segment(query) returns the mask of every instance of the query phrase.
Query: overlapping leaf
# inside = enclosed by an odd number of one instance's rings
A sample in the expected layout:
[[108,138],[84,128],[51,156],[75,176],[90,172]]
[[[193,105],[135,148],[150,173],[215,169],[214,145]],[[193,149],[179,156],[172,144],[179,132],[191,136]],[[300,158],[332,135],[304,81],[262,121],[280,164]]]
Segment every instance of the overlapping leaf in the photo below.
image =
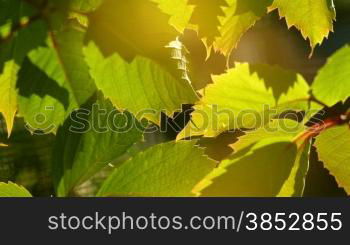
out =
[[278,10],[281,17],[285,17],[287,22],[288,27],[294,26],[301,31],[302,34],[305,39],[309,39],[312,50],[317,46],[315,45],[321,44],[325,38],[327,38],[330,32],[333,31],[333,20],[335,20],[335,10],[333,0],[292,0],[294,1],[286,0],[275,0],[269,10],[279,9]]
[[193,12],[193,6],[188,5],[188,0],[150,0],[158,4],[158,6],[162,11],[170,16],[169,23],[171,25],[176,28],[176,30],[182,33],[186,27],[187,27]]
[[159,124],[161,111],[170,116],[177,110],[180,110],[182,104],[189,104],[193,103],[197,100],[197,96],[193,89],[187,81],[175,79],[173,76],[152,60],[142,57],[136,57],[130,64],[117,54],[115,54],[108,58],[104,58],[98,48],[91,42],[85,49],[86,60],[89,65],[92,77],[95,79],[97,87],[103,92],[105,96],[111,100],[115,106],[121,110],[127,109],[131,112],[139,119],[145,118],[151,121]]
[[350,97],[350,47],[347,45],[334,54],[329,58],[327,63],[319,72],[312,86],[313,93],[316,98],[324,103],[330,107],[341,101],[344,102]]
[[136,142],[141,140],[145,126],[136,120],[130,113],[126,112],[122,113],[114,109],[110,102],[101,98],[95,103],[75,112],[71,119],[67,121],[63,127],[58,132],[54,150],[53,165],[57,192],[58,196],[74,195],[74,188],[83,183],[103,168],[121,156]]
[[239,139],[236,143],[231,146],[237,152],[241,151],[247,148],[252,146],[260,141],[267,139],[272,139],[276,141],[286,141],[295,142],[299,148],[297,156],[292,169],[288,178],[283,185],[278,195],[276,196],[282,196],[286,197],[291,196],[302,196],[305,184],[305,180],[308,169],[309,163],[309,153],[311,145],[310,142],[299,142],[295,141],[299,134],[300,134],[307,129],[303,124],[293,120],[287,119],[275,119],[260,129],[254,130],[239,138]]
[[272,138],[263,140],[256,144],[233,155],[233,159],[225,160],[200,183],[194,188],[193,192],[201,196],[248,197],[271,197],[279,195],[284,185],[287,181],[295,164],[297,153],[297,146],[293,143],[289,141],[277,140]]
[[195,105],[195,110],[192,116],[192,120],[179,135],[178,139],[186,138],[191,136],[202,135],[209,137],[214,137],[226,130],[241,128],[258,128],[280,113],[287,110],[305,110],[308,108],[309,92],[309,86],[301,75],[276,67],[272,67],[265,65],[252,66],[238,63],[235,68],[231,69],[225,74],[213,77],[214,84],[210,85],[205,89],[203,98]]
[[204,156],[204,150],[195,146],[195,142],[191,141],[184,141],[177,143],[173,142],[157,145],[137,155],[133,158],[126,162],[119,168],[115,170],[109,178],[105,181],[98,194],[100,196],[140,196],[155,197],[166,196],[170,197],[179,196],[192,196],[191,190],[200,180],[214,168],[215,162]]
[[7,183],[1,183],[0,181],[0,197],[32,197],[32,195],[23,187],[11,182]]
[[216,50],[220,50],[225,56],[229,56],[233,48],[235,48],[242,35],[250,28],[262,17],[267,14],[267,8],[272,2],[272,0],[258,0],[260,1],[252,0],[226,0],[228,6],[224,8],[223,7],[224,15],[219,17],[220,22],[219,31],[220,35],[215,38],[214,47]]
[[336,179],[340,187],[344,188],[349,195],[350,191],[350,130],[348,125],[330,128],[324,132],[317,137],[315,145],[318,151],[319,159],[323,162],[325,166]]
[[[10,135],[12,130],[14,118],[17,110],[17,92],[16,87],[18,72],[23,61],[28,52],[43,43],[46,36],[46,28],[44,23],[40,20],[32,23],[29,26],[14,33],[8,33],[6,39],[2,40],[0,39],[0,95],[1,93],[0,102],[0,113],[3,114],[6,121],[8,134]],[[5,0],[0,2],[0,11],[6,10],[5,13],[0,13],[0,29],[5,27],[1,26],[7,22],[11,25],[9,27],[20,24],[22,18],[31,16],[36,12],[28,5],[22,1],[11,1]],[[12,38],[8,38],[10,34]]]
[[[108,56],[116,52],[126,60],[131,61],[135,56],[140,55],[157,59],[164,56],[164,49],[171,41],[175,40],[179,33],[176,29],[169,24],[169,20],[170,16],[162,12],[161,10],[153,0],[133,0],[125,1],[105,0],[97,10],[89,15],[88,39],[94,41],[98,46],[104,55]],[[159,0],[156,1],[161,4]]]
[[206,43],[211,46],[216,37],[220,36],[219,27],[220,23],[219,16],[225,16],[223,9],[223,7],[228,6],[226,0],[189,0],[187,3],[194,6],[194,11],[190,22],[198,27],[198,31],[199,37],[205,39]]
[[20,71],[17,85],[19,93],[19,112],[25,119],[31,130],[42,130],[46,132],[55,132],[73,110],[78,108],[88,100],[94,93],[96,89],[95,85],[89,74],[89,70],[82,53],[84,32],[72,21],[66,28],[58,32],[50,32],[46,47],[40,47],[30,52]]

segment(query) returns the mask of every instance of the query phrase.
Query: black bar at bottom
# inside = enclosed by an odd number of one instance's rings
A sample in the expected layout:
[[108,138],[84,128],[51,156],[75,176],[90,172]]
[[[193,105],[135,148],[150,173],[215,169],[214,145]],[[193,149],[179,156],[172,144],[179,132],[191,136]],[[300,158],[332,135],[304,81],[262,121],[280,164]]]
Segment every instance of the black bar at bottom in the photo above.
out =
[[35,198],[31,199],[0,199],[0,244],[44,243],[56,244],[80,242],[78,244],[132,244],[136,243],[155,244],[165,244],[179,242],[187,245],[191,242],[209,244],[240,244],[259,243],[280,244],[286,242],[311,242],[320,244],[335,243],[349,240],[350,228],[350,199],[299,199],[253,198],[215,198],[210,199],[178,198],[147,198],[65,199]]

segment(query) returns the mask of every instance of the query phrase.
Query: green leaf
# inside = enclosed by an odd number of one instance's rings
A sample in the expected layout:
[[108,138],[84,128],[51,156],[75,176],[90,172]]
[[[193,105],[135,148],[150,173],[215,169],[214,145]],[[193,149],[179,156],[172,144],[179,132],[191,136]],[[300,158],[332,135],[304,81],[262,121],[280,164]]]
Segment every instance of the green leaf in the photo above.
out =
[[214,47],[216,50],[220,50],[225,56],[229,56],[231,52],[237,45],[240,39],[245,32],[249,29],[262,17],[267,14],[267,10],[268,6],[272,3],[272,0],[226,0],[228,6],[223,8],[224,16],[219,16],[220,25],[218,29],[221,34],[215,38]]
[[[33,22],[27,27],[19,31],[7,36],[8,38],[2,41],[0,37],[0,95],[1,93],[0,102],[0,113],[2,113],[6,122],[8,135],[10,135],[12,131],[14,120],[17,110],[17,92],[16,85],[18,76],[18,72],[23,61],[28,52],[33,49],[44,43],[46,35],[46,27],[42,20],[38,20]],[[0,1],[0,8],[2,11],[2,7],[7,7],[9,12],[9,16],[5,15],[4,16],[0,15],[6,20],[11,17],[14,24],[18,24],[21,18],[29,16],[33,12],[25,2],[21,1],[16,4],[17,0],[13,1]],[[1,23],[4,20],[0,20]]]
[[23,187],[11,182],[7,183],[4,183],[0,182],[0,197],[32,197],[32,195]]
[[[232,145],[232,148],[237,152],[247,149],[260,141],[268,139],[276,141],[287,141],[294,142],[297,136],[307,129],[302,123],[301,123],[288,119],[276,119],[273,120],[263,127],[256,130],[250,131],[245,135],[239,138],[237,142]],[[309,154],[311,145],[310,142],[295,142],[299,148],[297,156],[292,169],[288,178],[282,187],[278,195],[283,197],[298,196],[298,197],[302,196],[304,190],[306,174],[307,174],[309,163]]]
[[275,0],[270,8],[270,12],[271,10],[278,9],[280,17],[285,17],[287,24],[289,28],[293,26],[300,30],[304,38],[310,40],[310,44],[313,52],[315,46],[322,43],[324,39],[328,37],[330,31],[333,31],[333,21],[336,15],[333,0]]
[[309,162],[311,147],[311,138],[309,142],[305,142],[305,143],[298,151],[297,156],[292,169],[288,178],[283,185],[277,197],[302,197],[304,192],[306,179],[309,168]]
[[187,26],[190,20],[193,10],[193,6],[191,6],[187,5],[188,0],[150,0],[158,4],[158,6],[162,11],[170,16],[169,23],[171,25],[176,28],[176,30],[182,33]]
[[162,12],[157,6],[154,0],[131,0],[125,1],[105,0],[97,10],[89,15],[89,25],[87,35],[88,40],[93,40],[98,46],[104,55],[108,56],[116,52],[126,60],[131,61],[135,56],[140,55],[156,59],[164,53],[165,47],[179,35],[175,28],[169,24],[169,20],[170,16]]
[[250,146],[255,144],[260,141],[266,139],[274,139],[282,141],[292,141],[301,133],[306,130],[306,126],[293,120],[289,119],[274,119],[262,127],[255,130],[249,131],[244,135],[238,138],[238,141],[231,145],[235,152],[240,151]]
[[319,71],[312,86],[313,93],[316,98],[324,103],[330,107],[341,101],[344,102],[349,98],[350,94],[350,46],[347,45],[339,50],[329,58],[326,65],[322,68]]
[[214,137],[227,130],[242,128],[257,128],[262,126],[271,119],[284,111],[293,110],[299,111],[308,109],[309,91],[309,86],[301,75],[275,67],[271,67],[267,65],[250,65],[237,63],[235,68],[228,70],[225,74],[213,77],[214,84],[209,85],[205,89],[203,98],[194,106],[195,110],[192,114],[192,120],[179,135],[178,139],[186,138],[192,136],[203,135],[209,137]]
[[220,163],[219,167],[206,176],[203,181],[196,186],[194,192],[201,196],[248,197],[273,197],[278,195],[289,177],[296,159],[297,153],[297,146],[289,141],[279,141],[275,139],[267,139],[262,141],[249,148],[234,154],[232,159],[225,160]]
[[206,44],[209,46],[211,46],[216,37],[220,36],[219,27],[220,23],[219,18],[221,16],[225,16],[223,9],[223,7],[228,6],[226,0],[189,0],[187,4],[194,5],[194,11],[190,21],[190,23],[197,26],[198,32],[199,37],[205,40]]
[[103,168],[121,156],[137,142],[141,140],[145,126],[136,120],[130,113],[126,112],[122,113],[114,109],[110,102],[101,98],[96,102],[86,108],[83,108],[75,112],[71,117],[58,132],[56,142],[54,149],[53,164],[56,186],[58,196],[74,195],[75,188],[93,176]]
[[20,71],[17,85],[19,92],[19,112],[24,118],[31,130],[41,130],[47,132],[55,132],[74,109],[87,102],[96,90],[94,82],[90,76],[87,64],[85,62],[82,51],[84,33],[73,21],[60,31],[50,31],[47,42],[47,46],[38,48],[30,52]]
[[116,53],[108,58],[104,58],[96,46],[91,41],[85,49],[85,54],[87,62],[90,68],[91,76],[95,79],[97,87],[102,91],[107,98],[109,98],[116,107],[121,110],[127,109],[135,115],[137,119],[145,118],[155,123],[160,124],[160,114],[163,112],[170,116],[176,111],[181,109],[181,104],[190,104],[197,101],[197,96],[190,84],[186,81],[176,79],[156,63],[149,59],[142,57],[137,57],[130,63],[127,62]]
[[349,195],[350,193],[350,130],[348,125],[343,126],[331,128],[320,134],[316,139],[315,145],[320,159],[324,164],[324,165],[336,179],[340,187],[344,188]]
[[107,179],[99,191],[98,196],[145,196],[149,197],[160,196],[166,197],[183,196],[192,196],[191,190],[200,180],[214,168],[215,162],[204,156],[204,150],[195,146],[195,141],[185,141],[177,143],[171,142],[157,145],[145,151],[140,153],[133,158],[126,162],[113,172],[111,176]]

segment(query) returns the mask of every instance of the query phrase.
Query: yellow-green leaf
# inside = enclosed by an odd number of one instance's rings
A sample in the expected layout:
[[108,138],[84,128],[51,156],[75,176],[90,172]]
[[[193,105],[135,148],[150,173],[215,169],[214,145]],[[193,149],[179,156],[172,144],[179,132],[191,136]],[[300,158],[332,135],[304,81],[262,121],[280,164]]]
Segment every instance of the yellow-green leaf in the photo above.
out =
[[275,116],[284,111],[291,110],[304,110],[308,108],[309,92],[309,86],[301,75],[276,67],[272,67],[265,65],[250,65],[237,63],[235,68],[228,70],[225,74],[213,77],[214,84],[209,85],[205,88],[204,95],[201,99],[195,106],[195,110],[192,114],[192,120],[178,136],[178,139],[201,135],[209,137],[214,137],[227,130],[242,128],[259,128]]
[[297,146],[289,141],[281,141],[274,139],[265,139],[256,144],[233,155],[232,159],[225,160],[220,163],[219,167],[214,170],[203,179],[192,191],[200,196],[250,197],[273,197],[278,195],[289,177],[294,166],[297,154]]
[[340,49],[328,59],[327,63],[324,67],[320,69],[316,78],[312,86],[313,93],[316,98],[324,103],[330,107],[334,105],[339,102],[345,102],[350,96],[350,46],[346,45],[346,46]]
[[97,196],[120,196],[169,197],[192,196],[191,190],[197,183],[215,167],[215,162],[204,155],[204,149],[198,148],[193,141],[183,141],[178,143],[172,142],[157,145],[145,151],[138,154],[131,159],[124,163],[112,173],[102,186]]
[[137,56],[130,64],[116,53],[105,59],[94,43],[90,42],[84,51],[91,75],[95,80],[97,86],[112,102],[118,109],[122,110],[126,109],[134,114],[137,119],[145,118],[155,123],[159,124],[161,111],[170,116],[176,111],[181,109],[181,104],[191,104],[196,102],[198,98],[195,92],[189,83],[185,80],[180,80],[176,79],[159,65],[148,58]]
[[0,182],[0,197],[32,197],[32,195],[23,187],[11,182],[5,183]]
[[231,52],[237,45],[240,39],[245,32],[249,29],[262,17],[267,14],[268,5],[269,7],[273,0],[226,0],[228,7],[223,7],[224,15],[219,17],[220,25],[218,28],[220,35],[215,38],[214,47],[216,50],[220,50],[225,56],[229,56]]
[[178,31],[182,33],[187,26],[190,20],[193,10],[193,6],[188,5],[188,0],[150,0],[158,4],[158,6],[162,11],[170,16],[169,23],[171,25],[175,27]]
[[350,193],[350,129],[348,125],[344,125],[346,126],[335,127],[327,130],[319,135],[316,139],[315,147],[316,146],[319,158],[324,164],[324,165],[336,179],[340,187],[344,188],[349,195]]
[[330,32],[333,31],[333,23],[336,15],[333,0],[274,0],[273,4],[270,6],[270,10],[278,9],[280,17],[285,17],[287,24],[289,28],[293,26],[300,30],[302,34],[305,39],[309,39],[312,50],[317,46],[315,45],[321,44],[325,38],[327,38]]

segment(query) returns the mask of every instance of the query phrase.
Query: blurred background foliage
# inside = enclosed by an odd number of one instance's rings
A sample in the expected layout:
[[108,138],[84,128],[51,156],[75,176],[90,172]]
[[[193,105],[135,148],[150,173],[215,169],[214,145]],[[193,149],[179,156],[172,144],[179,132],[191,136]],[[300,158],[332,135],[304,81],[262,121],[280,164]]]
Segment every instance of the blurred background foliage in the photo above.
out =
[[[285,21],[280,19],[276,11],[266,16],[244,35],[237,48],[233,51],[229,61],[229,66],[233,66],[235,62],[248,62],[252,64],[264,63],[279,66],[297,71],[304,75],[307,80],[311,82],[319,69],[330,55],[344,45],[350,42],[350,0],[334,0],[337,11],[337,20],[335,24],[334,31],[322,45],[317,47],[312,58],[308,58],[310,51],[308,41],[303,39],[299,32],[295,28],[287,29]],[[24,123],[20,118],[16,119],[15,126],[10,139],[7,138],[6,127],[3,118],[0,118],[0,140],[9,147],[0,147],[0,182],[12,181],[24,186],[35,196],[54,196],[54,191],[50,171],[51,154],[55,135],[31,135],[26,129]],[[186,30],[181,40],[189,51],[190,68],[196,81],[201,83],[193,85],[198,89],[202,88],[211,81],[211,74],[220,74],[224,72],[227,64],[224,57],[217,53],[213,53],[206,60],[206,49],[195,31]],[[315,149],[313,147],[311,155],[310,169],[307,178],[304,196],[319,196],[326,197],[337,196],[346,196],[344,190],[338,187],[333,176],[326,170],[318,159]],[[168,128],[166,133],[157,132],[145,135],[144,141],[137,144],[121,159],[116,159],[115,164],[152,145],[175,139],[177,134],[188,122],[191,105],[186,105],[183,111],[173,120],[164,115],[162,119],[161,128]],[[199,141],[200,146],[206,147],[206,152],[212,159],[221,160],[231,154],[232,150],[228,145],[233,143],[242,132],[225,133],[215,138],[204,138]],[[112,168],[107,168],[94,178],[80,187],[80,194],[87,196],[93,195],[101,181]]]

